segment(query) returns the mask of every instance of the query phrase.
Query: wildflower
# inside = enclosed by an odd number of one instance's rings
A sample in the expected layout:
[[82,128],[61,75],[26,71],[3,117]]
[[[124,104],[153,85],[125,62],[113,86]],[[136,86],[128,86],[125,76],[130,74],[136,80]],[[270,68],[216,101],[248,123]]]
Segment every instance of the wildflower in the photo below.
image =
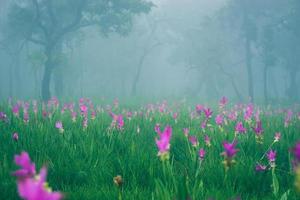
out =
[[31,162],[30,158],[27,152],[23,152],[19,155],[15,155],[14,158],[16,165],[20,166],[21,168],[12,174],[20,179],[27,178],[25,177],[30,177],[34,176],[36,172],[35,165],[35,164]]
[[250,121],[253,114],[253,110],[254,110],[253,104],[249,104],[246,109],[244,116],[245,121]]
[[287,125],[289,125],[291,121],[293,116],[293,112],[290,110],[288,110],[286,114],[286,116],[284,122],[284,126],[287,127],[289,126]]
[[209,147],[211,146],[211,142],[209,137],[210,136],[206,135],[204,137],[205,144]]
[[172,128],[170,126],[166,126],[166,127],[163,132],[158,136],[161,138],[157,139],[156,140],[156,144],[159,150],[158,156],[160,156],[162,161],[163,160],[169,159],[169,157],[170,141],[172,134]]
[[124,123],[123,116],[122,115],[118,115],[117,121],[118,123],[118,128],[121,129],[124,127]]
[[256,135],[256,140],[257,142],[262,144],[263,142],[263,134],[262,136],[263,130],[261,121],[258,121],[256,124],[256,126],[252,128]]
[[225,141],[223,143],[224,152],[222,152],[222,155],[225,157],[223,162],[226,172],[235,162],[235,160],[233,158],[239,150],[240,149],[236,149],[235,147],[237,143],[235,140],[233,143],[229,143]]
[[197,111],[198,115],[201,115],[202,110],[203,112],[204,106],[200,105],[199,103],[197,106],[196,104],[196,113]]
[[13,138],[14,141],[18,141],[19,138],[18,133],[14,133],[12,138]]
[[280,132],[276,132],[278,133],[275,133],[274,139],[274,143],[276,142],[280,142],[279,141],[281,137],[281,133]]
[[88,118],[89,117],[85,116],[82,122],[83,129],[86,130],[88,126]]
[[298,163],[300,163],[300,142],[298,142],[292,150],[293,154],[294,154],[294,158],[297,160],[294,160]]
[[220,126],[222,125],[224,120],[223,115],[219,114],[218,114],[215,119],[216,124]]
[[300,192],[300,163],[299,165],[300,161],[300,142],[296,142],[298,143],[293,147],[292,151],[294,155],[294,159],[293,163],[294,165],[295,179],[294,184],[296,188],[297,191]]
[[212,118],[211,117],[213,113],[211,109],[209,108],[205,108],[203,109],[206,119]]
[[19,117],[19,106],[17,103],[12,109],[13,114],[17,117]]
[[58,132],[63,133],[64,132],[63,125],[61,121],[57,121],[55,124],[55,127],[60,131]]
[[245,133],[246,132],[246,128],[244,127],[242,122],[238,122],[236,125],[235,129],[236,133]]
[[72,111],[71,113],[71,117],[73,122],[76,122],[77,112]]
[[220,99],[219,104],[220,109],[221,108],[224,108],[228,102],[228,99],[224,96]]
[[201,161],[204,160],[205,155],[206,153],[204,149],[202,148],[201,148],[198,153],[199,157]]
[[83,116],[87,116],[88,108],[86,105],[82,104],[81,106],[80,104],[80,109],[81,113]]
[[47,183],[46,180],[47,173],[47,169],[44,167],[40,170],[40,174],[36,174],[35,168],[35,164],[31,162],[31,160],[27,152],[23,152],[19,155],[15,155],[15,163],[22,168],[16,171],[12,174],[17,177],[17,183],[19,196],[23,199],[28,200],[59,200],[63,197],[61,193],[57,192],[52,192],[51,188],[49,188]]
[[232,111],[234,112],[230,112],[228,115],[228,117],[231,121],[235,121],[236,120],[238,115],[236,111]]
[[96,117],[96,111],[94,110],[92,110],[91,114],[91,118],[93,121]]
[[197,138],[194,136],[190,136],[189,139],[190,143],[191,141],[192,146],[197,147],[199,143],[198,142]]
[[258,163],[255,167],[255,170],[258,171],[265,171],[267,167],[268,166],[263,165]]
[[26,123],[30,122],[29,121],[29,115],[27,111],[28,110],[24,110],[23,115],[23,121]]
[[231,158],[233,158],[235,155],[239,150],[235,148],[235,147],[237,143],[235,140],[233,143],[229,143],[225,141],[224,143],[223,141],[223,145],[224,151],[222,154],[226,157]]
[[189,128],[183,128],[183,132],[186,138],[187,136],[188,138],[189,132]]
[[267,153],[267,157],[271,167],[275,167],[276,153],[276,151],[271,150]]
[[59,200],[63,197],[61,193],[57,192],[52,192],[51,188],[49,188],[47,182],[46,183],[47,170],[46,168],[42,168],[39,175],[35,175],[37,177],[27,178],[23,180],[18,180],[18,192],[20,197],[27,200]]

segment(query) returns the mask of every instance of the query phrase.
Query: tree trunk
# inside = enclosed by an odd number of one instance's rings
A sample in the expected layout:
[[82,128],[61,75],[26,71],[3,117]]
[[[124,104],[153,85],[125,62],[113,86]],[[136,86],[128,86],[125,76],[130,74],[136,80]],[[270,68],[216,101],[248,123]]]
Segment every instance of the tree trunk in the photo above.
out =
[[64,88],[63,79],[63,75],[61,71],[57,70],[56,72],[55,70],[54,77],[54,84],[55,82],[54,86],[55,94],[57,97],[62,97],[63,95]]
[[49,100],[51,96],[50,89],[50,85],[51,77],[53,69],[52,52],[52,48],[50,47],[48,48],[47,48],[45,53],[47,57],[46,63],[45,64],[45,68],[42,83],[42,92],[41,90],[42,95],[42,99],[43,101],[47,101]]
[[132,96],[136,96],[137,90],[137,85],[140,78],[141,72],[145,58],[147,54],[146,51],[145,51],[141,57],[139,61],[137,72],[134,79],[132,87],[131,94]]
[[251,46],[251,42],[249,38],[247,36],[246,41],[246,64],[248,79],[248,92],[250,99],[251,102],[254,102],[254,93],[253,80],[252,67],[252,63]]
[[267,84],[268,82],[267,76],[268,68],[266,65],[263,70],[263,86],[264,94],[265,104],[267,105],[269,103],[268,88]]
[[292,102],[296,102],[298,99],[297,80],[296,82],[297,76],[297,71],[293,69],[291,69],[290,72],[290,85],[288,91],[289,97]]

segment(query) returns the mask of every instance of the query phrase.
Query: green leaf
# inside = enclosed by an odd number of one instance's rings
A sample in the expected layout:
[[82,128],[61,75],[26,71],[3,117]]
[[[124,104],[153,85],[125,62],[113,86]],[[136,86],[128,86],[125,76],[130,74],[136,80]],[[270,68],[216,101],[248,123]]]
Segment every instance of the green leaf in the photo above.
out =
[[279,183],[277,177],[275,173],[275,169],[273,167],[272,172],[272,183],[273,193],[276,198],[278,196],[279,188]]
[[280,200],[288,200],[288,197],[290,193],[290,190],[286,191],[281,197]]

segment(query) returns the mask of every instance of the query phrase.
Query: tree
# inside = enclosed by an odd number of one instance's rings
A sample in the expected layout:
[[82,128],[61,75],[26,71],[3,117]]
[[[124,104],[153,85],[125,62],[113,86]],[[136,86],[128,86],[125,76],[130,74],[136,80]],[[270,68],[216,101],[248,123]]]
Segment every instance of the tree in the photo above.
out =
[[22,0],[13,2],[9,14],[9,21],[8,25],[11,33],[13,33],[24,40],[31,42],[41,47],[43,52],[47,58],[44,65],[44,74],[42,80],[42,85],[41,90],[43,100],[47,100],[51,97],[50,90],[50,82],[53,71],[58,61],[57,59],[61,53],[60,48],[65,40],[76,32],[86,27],[93,26],[98,26],[104,36],[114,32],[126,36],[131,30],[133,23],[133,17],[136,15],[150,12],[153,3],[142,0]]

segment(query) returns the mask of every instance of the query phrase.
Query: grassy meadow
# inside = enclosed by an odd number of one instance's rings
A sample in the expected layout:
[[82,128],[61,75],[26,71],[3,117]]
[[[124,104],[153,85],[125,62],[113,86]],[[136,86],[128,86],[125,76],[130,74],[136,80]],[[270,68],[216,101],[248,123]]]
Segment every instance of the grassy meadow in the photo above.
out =
[[[37,174],[44,165],[48,170],[47,182],[53,191],[60,191],[63,195],[63,199],[77,200],[90,199],[175,199],[181,200],[208,199],[220,200],[227,199],[259,200],[263,199],[272,200],[299,199],[295,185],[297,174],[294,169],[293,164],[295,160],[292,149],[300,138],[300,120],[295,108],[273,108],[260,107],[250,104],[235,105],[224,100],[219,104],[214,105],[210,111],[207,106],[194,105],[183,102],[164,102],[135,106],[126,106],[117,101],[110,104],[94,103],[87,99],[82,99],[78,102],[70,103],[64,103],[54,99],[43,105],[39,102],[31,101],[24,102],[16,101],[1,104],[0,109],[0,170],[0,199],[19,199],[16,177],[11,173],[19,168],[14,161],[14,156],[24,151],[28,152],[32,161],[36,164]],[[167,126],[172,130],[169,147],[159,156],[159,149],[157,145],[160,136]],[[236,144],[236,152],[232,155],[227,155],[223,145],[225,141]],[[268,155],[271,150],[276,153],[276,157],[273,161]],[[198,154],[200,149],[206,153],[202,157]],[[243,127],[236,127],[240,121]],[[113,179],[119,175],[122,180]],[[259,121],[262,127],[256,127]]]

